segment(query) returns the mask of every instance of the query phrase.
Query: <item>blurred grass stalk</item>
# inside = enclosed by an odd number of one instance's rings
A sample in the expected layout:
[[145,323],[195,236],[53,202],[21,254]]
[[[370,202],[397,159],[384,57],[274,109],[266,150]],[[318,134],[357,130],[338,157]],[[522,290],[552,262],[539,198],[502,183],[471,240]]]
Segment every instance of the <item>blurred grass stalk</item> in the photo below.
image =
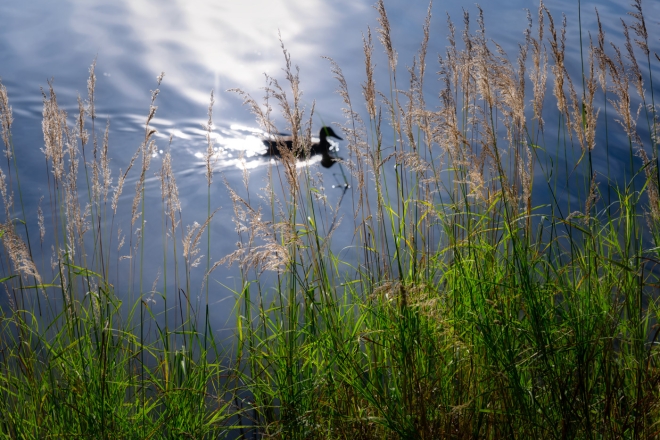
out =
[[[342,219],[336,202],[312,167],[296,167],[296,156],[310,146],[314,108],[305,116],[298,72],[284,46],[286,87],[269,76],[264,107],[247,93],[238,90],[266,132],[277,133],[269,102],[280,104],[295,151],[283,151],[281,164],[272,168],[262,199],[253,197],[246,170],[243,191],[225,184],[231,196],[240,247],[214,264],[210,255],[216,237],[212,237],[213,93],[206,128],[207,219],[184,228],[170,153],[165,153],[161,165],[163,273],[148,292],[144,286],[145,181],[155,147],[153,121],[158,88],[152,94],[142,143],[113,187],[108,155],[109,125],[99,143],[94,103],[95,63],[91,66],[87,100],[81,100],[74,124],[59,107],[52,82],[44,93],[43,127],[48,178],[49,225],[39,204],[40,245],[30,242],[11,133],[12,115],[5,88],[0,87],[0,112],[7,163],[0,176],[5,222],[1,224],[3,281],[10,301],[0,320],[0,435],[5,439],[84,436],[98,438],[424,438],[652,438],[660,433],[660,369],[657,346],[658,262],[660,243],[658,124],[653,92],[652,63],[660,60],[650,49],[641,0],[633,0],[630,24],[623,21],[624,48],[607,43],[599,17],[596,39],[581,45],[581,79],[576,82],[566,65],[566,18],[558,25],[542,1],[535,19],[531,16],[515,61],[487,37],[481,8],[474,31],[466,11],[460,33],[448,17],[449,46],[439,57],[439,91],[425,82],[432,7],[423,26],[423,41],[408,70],[404,88],[383,0],[377,2],[379,40],[386,52],[389,81],[387,92],[376,90],[371,29],[364,38],[366,115],[356,109],[340,67],[329,59],[345,105],[348,156],[337,165],[349,172],[353,217]],[[209,317],[209,301],[228,291],[210,276],[222,264],[237,264],[242,283],[235,293],[236,338],[229,344],[216,341]],[[129,232],[122,232],[116,216],[125,180],[140,159]],[[626,139],[630,159],[623,178],[609,174],[612,139]],[[192,268],[200,264],[199,247],[206,231],[204,293],[191,292]],[[338,228],[354,230],[351,248],[336,250],[331,243]],[[53,245],[52,264],[37,264],[46,236]],[[545,103],[549,69],[556,111]],[[118,276],[122,259],[129,259],[128,281]],[[440,100],[431,107],[425,101],[432,94]],[[13,204],[15,184],[21,206]],[[618,124],[607,123],[613,110]]]

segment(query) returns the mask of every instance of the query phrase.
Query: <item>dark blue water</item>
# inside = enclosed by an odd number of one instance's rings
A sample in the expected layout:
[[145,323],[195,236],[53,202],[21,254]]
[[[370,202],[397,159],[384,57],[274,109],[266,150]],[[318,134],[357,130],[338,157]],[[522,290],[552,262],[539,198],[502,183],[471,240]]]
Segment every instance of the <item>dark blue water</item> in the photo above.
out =
[[[210,90],[215,90],[213,137],[218,155],[211,192],[211,210],[219,209],[211,225],[211,263],[232,252],[238,239],[233,220],[235,214],[222,177],[244,197],[258,198],[265,184],[272,161],[258,156],[260,129],[249,109],[241,105],[240,97],[226,89],[239,88],[261,100],[265,72],[284,84],[284,60],[277,32],[300,72],[303,103],[308,113],[315,102],[313,133],[323,125],[344,123],[343,102],[335,92],[338,85],[324,56],[333,58],[343,70],[355,108],[365,116],[361,85],[364,79],[362,39],[369,25],[376,41],[377,14],[369,0],[303,1],[266,0],[255,2],[178,1],[35,1],[27,3],[15,1],[0,3],[0,77],[7,88],[14,115],[13,136],[31,237],[38,237],[36,222],[37,201],[49,193],[41,127],[42,98],[40,90],[51,77],[61,106],[67,110],[71,124],[77,111],[77,94],[85,98],[89,65],[96,59],[96,88],[97,134],[100,138],[107,119],[110,123],[110,150],[113,185],[144,138],[144,125],[157,75],[166,72],[157,100],[158,112],[151,124],[156,130],[157,153],[153,159],[146,186],[147,223],[143,293],[157,277],[156,290],[164,292],[163,271],[173,274],[172,257],[164,264],[160,187],[155,173],[160,167],[164,150],[171,150],[183,213],[182,226],[205,221],[208,205],[203,157],[206,150],[205,124]],[[398,87],[407,88],[406,66],[410,66],[421,41],[427,2],[385,1],[398,54]],[[517,0],[483,2],[488,37],[498,42],[514,60],[526,26],[526,7],[536,19],[537,1]],[[464,7],[472,16],[472,29],[476,29],[476,9],[471,2],[434,2],[427,62],[426,99],[432,109],[441,88],[434,75],[438,69],[437,54],[445,54],[448,12],[461,32]],[[335,252],[342,253],[353,244],[353,192],[332,188],[344,182],[340,168],[324,169],[316,162],[309,164],[323,179],[322,187],[330,203],[346,221],[336,233]],[[235,267],[217,269],[209,282],[212,324],[219,329],[224,327],[235,303],[231,289],[240,289],[239,273]],[[594,6],[598,6],[608,38],[621,45],[620,19],[629,10],[625,1],[586,2],[582,2],[583,47],[587,46],[588,32],[596,33]],[[573,0],[548,0],[546,4],[559,24],[562,12],[568,16],[568,69],[577,79],[580,71],[578,4]],[[130,206],[138,173],[134,169],[126,184],[114,226],[129,234]],[[615,138],[610,157],[611,174],[618,177],[625,172],[628,150],[624,139]],[[383,91],[390,89],[385,50],[375,41],[376,87]],[[131,259],[112,263],[117,293],[131,290],[125,283]],[[660,19],[660,2],[647,0],[644,5],[647,24],[652,31]],[[191,270],[191,297],[205,296],[200,284],[205,264]],[[48,273],[51,240],[43,244],[43,270]],[[602,170],[607,159],[601,151],[594,155],[594,164]],[[272,117],[282,131],[286,127],[276,108]],[[248,191],[243,186],[244,168],[251,182]],[[659,51],[658,42],[651,30],[652,50]],[[346,155],[345,142],[339,144],[339,155]],[[561,197],[571,198],[570,191],[564,190]],[[549,90],[546,98],[555,106]]]

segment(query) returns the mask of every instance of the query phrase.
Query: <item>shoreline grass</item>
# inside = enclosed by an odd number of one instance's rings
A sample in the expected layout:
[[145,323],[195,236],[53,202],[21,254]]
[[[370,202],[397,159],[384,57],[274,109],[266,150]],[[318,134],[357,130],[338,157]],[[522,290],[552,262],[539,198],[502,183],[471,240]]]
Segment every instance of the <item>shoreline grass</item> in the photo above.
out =
[[[90,69],[88,96],[73,119],[60,109],[52,82],[44,92],[43,126],[49,190],[44,199],[53,224],[45,224],[40,202],[38,220],[40,247],[29,236],[11,131],[12,115],[5,87],[0,85],[0,119],[7,161],[0,169],[0,191],[6,217],[0,229],[3,246],[1,278],[10,303],[0,313],[0,437],[11,439],[52,438],[422,438],[655,438],[660,432],[660,382],[658,308],[660,225],[658,125],[653,92],[652,63],[660,60],[650,49],[641,0],[634,0],[629,21],[623,21],[624,47],[609,44],[599,19],[593,35],[580,31],[581,79],[571,78],[566,67],[566,18],[559,24],[542,3],[530,21],[514,60],[487,37],[483,12],[477,8],[476,29],[466,11],[460,32],[448,16],[448,47],[439,57],[438,82],[426,79],[431,7],[423,27],[423,42],[404,74],[391,35],[384,2],[377,2],[377,38],[386,52],[389,84],[379,91],[374,81],[374,45],[370,28],[364,37],[365,75],[362,104],[354,101],[339,65],[329,59],[345,108],[344,134],[348,156],[339,163],[346,185],[338,203],[352,203],[352,215],[345,219],[314,168],[296,166],[296,154],[282,154],[281,162],[270,168],[266,188],[258,193],[245,170],[242,189],[224,185],[231,197],[239,247],[216,263],[208,257],[216,236],[211,234],[213,165],[213,92],[206,127],[207,218],[185,226],[170,154],[164,154],[160,169],[163,266],[163,279],[149,289],[143,270],[145,246],[145,194],[155,143],[150,123],[156,114],[159,89],[153,90],[143,137],[127,168],[114,176],[109,164],[109,124],[99,139],[94,103],[95,63]],[[297,69],[283,44],[285,84],[269,76],[263,104],[237,89],[266,133],[292,132],[294,150],[309,148],[315,108],[305,114]],[[229,293],[235,295],[235,336],[229,343],[217,340],[209,319],[209,298]],[[616,139],[624,139],[629,157],[623,180],[610,174],[609,156]],[[214,269],[233,263],[241,275],[240,287],[232,291],[213,280]],[[131,206],[119,203],[129,174],[138,176]],[[54,244],[52,265],[37,264],[47,235]],[[202,292],[191,291],[192,268],[200,265],[205,273]],[[333,248],[333,234],[353,230],[350,248]],[[119,261],[128,258],[127,291],[119,291]],[[287,127],[274,126],[271,103],[280,106]],[[607,153],[606,170],[593,157]]]

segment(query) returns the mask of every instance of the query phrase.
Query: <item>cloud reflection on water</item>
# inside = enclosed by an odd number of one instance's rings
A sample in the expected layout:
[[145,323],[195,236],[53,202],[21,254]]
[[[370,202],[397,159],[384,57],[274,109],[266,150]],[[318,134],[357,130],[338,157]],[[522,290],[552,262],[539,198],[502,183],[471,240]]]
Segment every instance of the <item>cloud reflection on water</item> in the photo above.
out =
[[[118,2],[110,8],[93,8],[83,1],[72,2],[74,12],[69,24],[73,30],[97,43],[103,57],[120,58],[130,56],[129,51],[140,53],[139,61],[144,67],[166,72],[167,83],[194,102],[204,104],[208,98],[206,90],[211,87],[218,89],[239,86],[248,90],[255,90],[264,85],[263,72],[278,73],[283,64],[278,31],[299,65],[318,64],[322,46],[332,40],[346,14],[351,14],[368,9],[367,5],[349,1],[327,2],[320,0],[278,0],[241,2],[193,1],[170,1],[143,0]],[[131,82],[121,70],[121,63],[117,62],[109,73],[111,81]],[[204,82],[204,87],[194,87]]]

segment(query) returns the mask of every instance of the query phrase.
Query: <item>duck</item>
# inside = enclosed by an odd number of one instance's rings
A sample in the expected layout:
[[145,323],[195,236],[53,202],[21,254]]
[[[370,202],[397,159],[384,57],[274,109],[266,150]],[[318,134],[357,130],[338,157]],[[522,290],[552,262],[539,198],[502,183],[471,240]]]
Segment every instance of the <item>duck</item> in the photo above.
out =
[[[327,138],[330,137],[340,140],[344,140],[338,136],[330,126],[324,126],[320,129],[319,138],[319,142],[312,143],[309,150],[311,156],[319,154],[322,156],[321,165],[326,168],[330,167],[339,159],[329,153],[332,145]],[[289,149],[293,149],[293,142],[290,136],[279,134],[276,139],[266,139],[262,141],[268,150],[262,156],[281,156],[280,146],[284,146]],[[304,157],[305,152],[301,150],[298,154],[299,159]]]

